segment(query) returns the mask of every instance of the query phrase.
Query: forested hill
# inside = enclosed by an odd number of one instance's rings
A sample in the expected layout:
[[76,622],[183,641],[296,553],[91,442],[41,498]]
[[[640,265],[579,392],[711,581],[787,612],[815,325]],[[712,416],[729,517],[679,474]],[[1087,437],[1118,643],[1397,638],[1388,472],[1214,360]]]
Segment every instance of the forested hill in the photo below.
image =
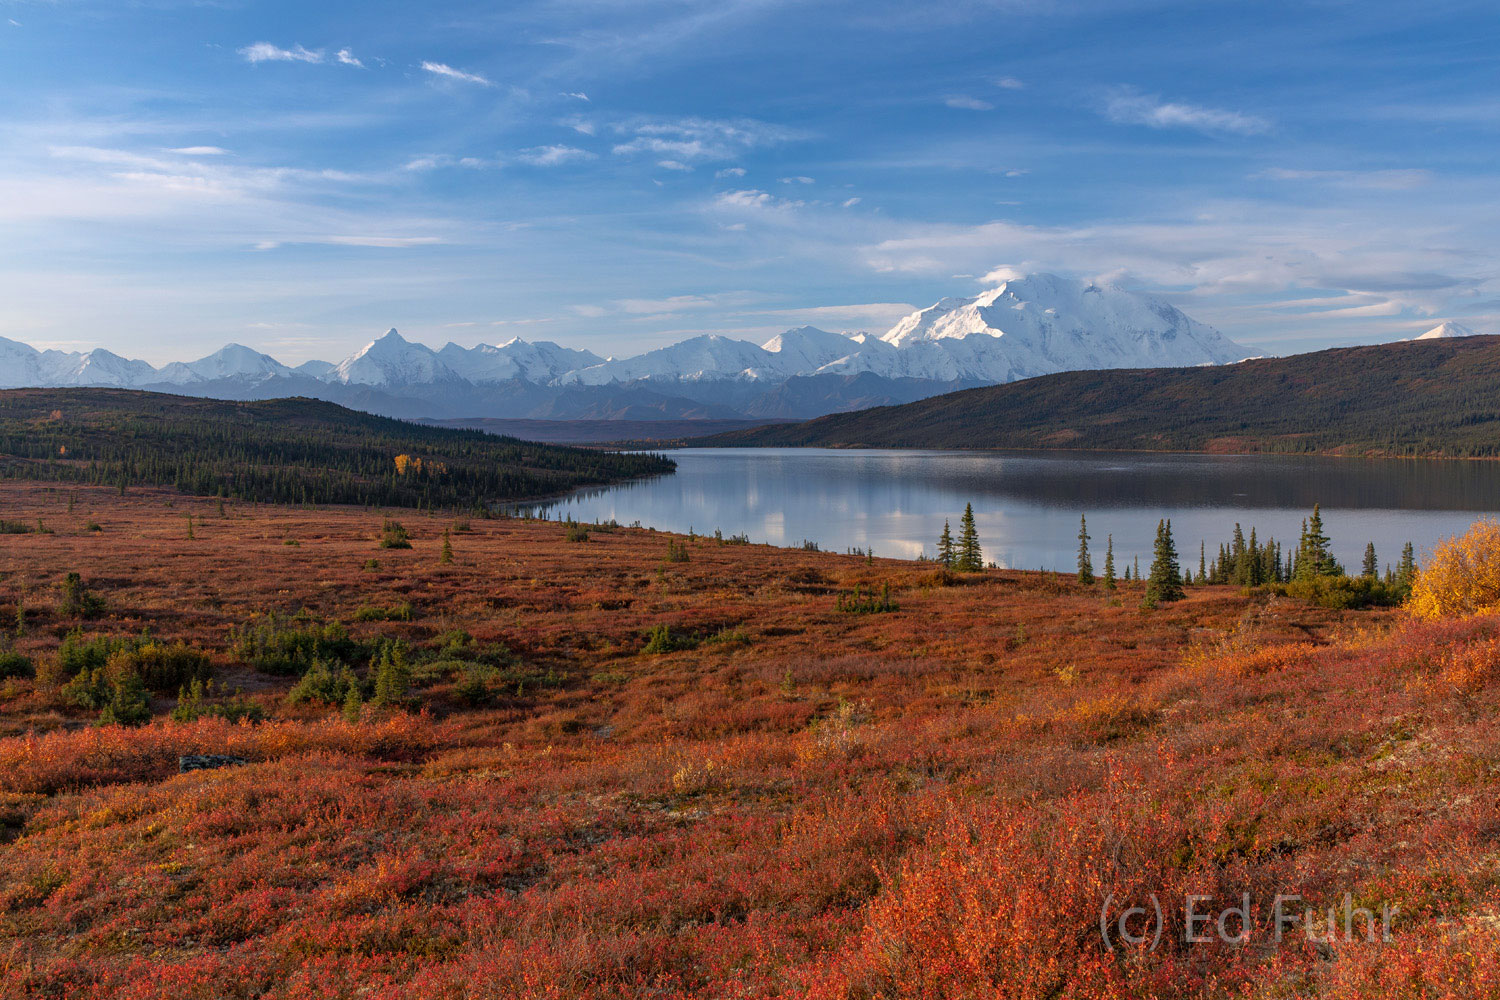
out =
[[235,402],[114,389],[22,389],[0,391],[0,477],[120,485],[174,486],[184,493],[265,501],[475,509],[495,501],[531,498],[673,470],[675,464],[663,457],[529,443],[476,431],[423,426],[354,411],[330,403],[304,398]]
[[1321,453],[1463,457],[1500,455],[1500,337],[1485,336],[1338,349],[1216,367],[1070,372],[944,395],[908,404],[827,416],[803,423],[733,432],[693,441],[693,445],[930,448],[983,448]]

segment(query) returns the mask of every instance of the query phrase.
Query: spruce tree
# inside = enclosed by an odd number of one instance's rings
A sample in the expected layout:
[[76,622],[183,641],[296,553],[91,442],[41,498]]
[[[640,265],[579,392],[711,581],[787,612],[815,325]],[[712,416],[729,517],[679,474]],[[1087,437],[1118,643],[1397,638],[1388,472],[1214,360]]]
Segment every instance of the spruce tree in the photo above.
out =
[[1161,519],[1158,526],[1153,559],[1147,584],[1145,599],[1147,603],[1163,603],[1179,600],[1184,597],[1175,547],[1172,539],[1170,521]]
[[1206,581],[1208,577],[1206,566],[1206,542],[1200,539],[1200,560],[1197,578],[1200,584]]
[[951,533],[949,521],[945,520],[943,531],[938,541],[938,562],[946,568],[952,569],[955,564],[955,544]]
[[1396,571],[1396,582],[1403,587],[1410,587],[1414,580],[1417,570],[1412,542],[1408,541],[1403,548],[1402,555]]
[[1084,585],[1092,585],[1095,581],[1091,559],[1088,546],[1090,536],[1087,531],[1086,516],[1081,515],[1080,524],[1077,575],[1078,582]]
[[443,542],[439,562],[443,565],[448,565],[453,563],[454,559],[449,529],[445,529],[443,538]]
[[968,572],[977,572],[983,570],[983,559],[971,503],[968,503],[961,519],[961,527],[957,560],[959,569]]
[[1104,584],[1107,591],[1114,591],[1117,587],[1114,560],[1112,546],[1112,533],[1107,538],[1107,548],[1104,566]]
[[1372,542],[1368,542],[1364,554],[1362,570],[1362,575],[1372,579],[1377,576],[1378,568],[1378,564],[1375,547]]

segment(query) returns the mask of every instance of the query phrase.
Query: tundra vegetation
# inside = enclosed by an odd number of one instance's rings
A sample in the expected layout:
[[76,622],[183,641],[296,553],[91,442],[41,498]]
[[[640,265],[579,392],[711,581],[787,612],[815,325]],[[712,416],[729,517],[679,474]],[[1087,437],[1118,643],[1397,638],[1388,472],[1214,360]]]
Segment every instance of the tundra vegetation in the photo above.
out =
[[[1143,607],[1165,571],[1115,580],[1108,539],[1104,577],[942,566],[593,526],[588,544],[571,543],[555,522],[475,518],[451,564],[439,559],[450,518],[405,510],[410,548],[373,549],[392,510],[227,504],[156,488],[3,483],[0,508],[7,521],[52,529],[0,536],[0,955],[0,995],[84,998],[978,998],[1463,998],[1495,995],[1500,976],[1496,771],[1500,761],[1500,529],[1482,523],[1415,572],[1408,606],[1336,607],[1266,583],[1199,581]],[[1100,907],[1150,906],[1154,895],[1166,912],[1159,946],[1100,940]],[[1199,913],[1241,906],[1248,893],[1251,939],[1189,942],[1180,904],[1193,894]],[[1301,896],[1303,923],[1277,944],[1271,924],[1275,896]],[[1395,908],[1390,940],[1336,931],[1385,905]],[[179,757],[228,765],[179,773]]]

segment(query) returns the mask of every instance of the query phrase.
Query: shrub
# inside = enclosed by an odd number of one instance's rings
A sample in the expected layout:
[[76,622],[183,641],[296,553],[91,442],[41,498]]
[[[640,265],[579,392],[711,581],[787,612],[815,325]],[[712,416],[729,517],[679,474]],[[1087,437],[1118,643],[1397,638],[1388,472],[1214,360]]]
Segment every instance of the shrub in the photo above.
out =
[[59,614],[66,617],[95,618],[104,612],[106,605],[104,600],[91,592],[77,572],[69,572],[60,585],[62,594],[59,606]]
[[33,661],[30,657],[13,650],[0,651],[0,679],[13,678],[28,678],[33,676],[35,672]]
[[178,703],[171,714],[172,720],[180,722],[191,722],[201,718],[221,718],[233,723],[244,720],[259,721],[264,718],[264,710],[261,705],[243,698],[237,690],[233,696],[218,702],[210,702],[206,700],[223,694],[223,688],[216,689],[215,682],[194,680],[188,688],[179,688]]
[[148,698],[140,678],[133,674],[126,674],[111,682],[109,699],[102,707],[99,718],[100,725],[115,724],[129,726],[139,725],[149,721],[151,714]]
[[147,640],[130,649],[120,649],[112,654],[105,665],[112,674],[122,675],[128,672],[138,677],[146,688],[155,691],[166,691],[194,681],[200,682],[207,679],[213,667],[207,654],[179,642],[166,645]]
[[403,704],[406,700],[411,682],[411,669],[407,659],[407,648],[403,642],[386,643],[372,664],[372,671],[374,675],[374,692],[370,703],[378,707],[388,707]]
[[878,597],[872,593],[862,594],[860,586],[856,585],[851,594],[840,594],[836,601],[836,610],[844,613],[861,615],[866,614],[887,613],[899,610],[899,606],[891,599],[889,584],[884,584]]
[[672,539],[668,539],[668,546],[665,561],[669,563],[685,563],[690,561],[690,552],[687,543],[679,543]]
[[1332,609],[1355,609],[1375,605],[1398,605],[1405,595],[1405,589],[1398,584],[1371,577],[1351,577],[1343,575],[1320,575],[1276,585],[1271,589],[1282,595],[1308,601],[1319,606]]
[[653,627],[648,634],[646,644],[641,651],[646,654],[662,654],[694,648],[700,643],[695,637],[674,635],[669,626],[663,624]]
[[319,659],[303,675],[287,694],[287,702],[293,704],[319,702],[329,705],[341,705],[347,698],[351,690],[358,691],[360,686],[358,679],[350,668],[344,665],[335,670],[334,665]]
[[1425,619],[1458,618],[1482,613],[1500,608],[1500,522],[1486,519],[1476,522],[1465,534],[1439,543],[1427,565],[1417,572],[1407,607],[1414,616]]
[[30,523],[5,519],[0,519],[0,534],[24,534],[33,532],[35,529]]
[[388,519],[383,523],[380,547],[384,549],[411,549],[410,534],[399,522]]
[[410,622],[414,617],[414,609],[410,602],[402,602],[386,607],[371,605],[363,605],[356,610],[354,617],[355,622],[392,621]]
[[364,648],[352,639],[345,628],[337,623],[320,624],[304,612],[289,619],[280,618],[274,612],[253,619],[240,629],[232,630],[230,635],[231,651],[237,657],[262,672],[284,675],[302,674],[320,659],[329,659],[347,663],[359,658]]
[[574,522],[570,522],[566,528],[564,537],[567,542],[585,542],[589,541],[589,531],[584,525]]

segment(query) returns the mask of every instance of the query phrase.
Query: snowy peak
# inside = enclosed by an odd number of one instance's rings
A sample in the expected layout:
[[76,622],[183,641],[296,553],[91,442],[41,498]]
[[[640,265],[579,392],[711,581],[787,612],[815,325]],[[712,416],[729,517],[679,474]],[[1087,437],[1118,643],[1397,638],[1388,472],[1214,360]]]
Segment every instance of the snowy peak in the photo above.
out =
[[915,377],[1001,382],[1061,371],[1131,367],[1170,367],[1229,363],[1250,353],[1212,328],[1195,321],[1162,299],[1113,286],[1074,280],[1044,273],[1011,280],[971,298],[950,298],[903,318],[881,340],[901,350],[900,373]]
[[462,381],[461,377],[446,366],[430,348],[407,341],[393,328],[383,336],[340,363],[328,377],[330,381],[352,384],[387,387]]
[[230,344],[212,354],[191,363],[172,363],[162,368],[157,376],[159,381],[175,384],[232,379],[255,381],[292,374],[292,370],[268,355],[238,344]]
[[1447,321],[1413,339],[1421,341],[1476,336],[1475,331],[1463,325],[1453,321]]
[[589,351],[569,349],[550,342],[529,343],[519,338],[514,338],[497,346],[481,344],[469,349],[450,342],[436,355],[446,366],[468,381],[478,384],[501,382],[519,379],[543,384],[568,372],[602,363],[603,359]]
[[812,372],[845,358],[860,350],[861,343],[844,334],[828,332],[811,326],[804,326],[786,331],[762,345],[762,350],[775,356],[775,365],[789,375]]
[[703,335],[632,358],[609,361],[566,374],[563,381],[589,385],[602,385],[646,379],[665,379],[699,381],[711,378],[756,377],[772,364],[774,356],[755,344],[718,335]]

